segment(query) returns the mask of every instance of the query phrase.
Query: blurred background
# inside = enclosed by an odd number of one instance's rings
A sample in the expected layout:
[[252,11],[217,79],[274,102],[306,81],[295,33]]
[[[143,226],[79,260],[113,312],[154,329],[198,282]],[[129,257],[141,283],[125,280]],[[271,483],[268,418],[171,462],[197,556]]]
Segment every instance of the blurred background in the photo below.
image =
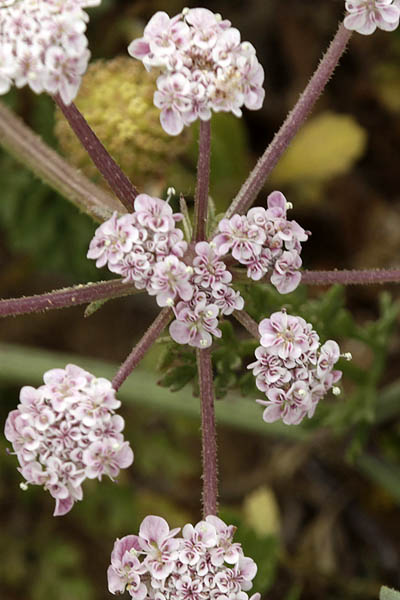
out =
[[[323,339],[334,337],[354,360],[340,366],[345,373],[342,396],[323,400],[314,419],[296,428],[264,424],[252,376],[245,371],[256,346],[236,324],[223,323],[223,337],[216,347],[214,362],[218,399],[221,517],[239,526],[238,538],[260,567],[253,589],[271,600],[345,600],[377,598],[381,583],[400,589],[400,386],[399,287],[302,288],[283,298],[266,285],[243,289],[251,315],[259,320],[283,306],[313,322]],[[84,483],[84,499],[66,517],[52,518],[53,500],[39,487],[21,492],[15,457],[8,455],[6,439],[0,440],[0,596],[6,600],[104,600],[109,597],[105,576],[114,539],[136,531],[145,514],[159,514],[174,527],[199,520],[201,483],[198,405],[193,352],[182,353],[167,339],[157,345],[120,391],[127,435],[136,454],[132,468],[120,475],[118,486],[109,481]],[[268,192],[279,188],[295,206],[291,215],[313,234],[303,249],[303,264],[309,269],[398,267],[400,246],[400,30],[392,34],[356,35],[316,109],[272,175],[258,201],[264,206]],[[101,7],[92,10],[88,34],[93,61],[76,102],[105,145],[141,190],[162,195],[170,185],[183,193],[191,206],[194,190],[197,140],[196,125],[177,139],[163,134],[152,101],[155,79],[127,55],[126,48],[156,10],[166,10],[171,16],[192,2],[146,0],[103,0]],[[247,0],[216,0],[202,4],[229,19],[254,46],[265,71],[266,99],[262,111],[246,111],[241,121],[228,114],[213,119],[212,196],[218,212],[222,212],[304,88],[344,14],[342,0]],[[0,291],[2,297],[24,296],[111,276],[84,257],[96,224],[43,184],[12,157],[0,151]],[[0,320],[0,366],[1,424],[17,403],[22,384],[39,385],[45,369],[73,362],[109,378],[159,311],[153,298],[141,296],[110,301],[91,317],[83,318],[84,307]],[[104,185],[49,99],[24,89],[9,94],[3,99],[46,141],[100,185]]]

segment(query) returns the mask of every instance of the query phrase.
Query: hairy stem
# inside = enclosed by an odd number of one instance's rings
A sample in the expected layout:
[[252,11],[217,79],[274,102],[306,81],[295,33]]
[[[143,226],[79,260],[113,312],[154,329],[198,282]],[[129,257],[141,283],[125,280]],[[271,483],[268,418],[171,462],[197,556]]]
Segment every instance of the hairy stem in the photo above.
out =
[[362,284],[360,285],[372,284],[395,283],[400,283],[400,269],[374,269],[372,270],[345,270],[323,271],[303,271],[301,283],[309,285],[330,285],[334,284],[351,285]]
[[217,515],[218,484],[218,474],[217,451],[214,399],[213,374],[212,368],[211,349],[196,350],[201,403],[202,454],[203,470],[203,494],[202,498],[203,506],[203,519],[208,515]]
[[258,340],[260,337],[258,326],[258,324],[246,311],[242,310],[241,311],[235,310],[233,313],[233,315],[254,338]]
[[105,281],[97,283],[82,284],[68,288],[58,290],[43,294],[26,297],[6,299],[0,300],[0,317],[14,316],[31,313],[40,312],[80,305],[89,303],[105,299],[110,299],[135,294],[141,292],[131,284],[122,283],[122,278],[117,280]]
[[122,211],[123,207],[118,200],[99,187],[94,184],[77,170],[71,166],[56,152],[45,143],[18,117],[0,101],[0,144],[15,158],[51,187],[96,221],[103,221],[108,219],[114,211]]
[[209,189],[210,167],[211,139],[211,121],[204,121],[200,120],[199,149],[197,168],[197,181],[195,197],[195,214],[194,237],[195,242],[206,240],[206,230],[208,207],[208,197]]
[[68,121],[72,129],[88,153],[90,157],[108,184],[125,207],[128,212],[133,212],[134,201],[138,193],[138,191],[111,156],[96,135],[74,103],[68,106],[64,104],[60,96],[56,95],[54,99]]
[[237,213],[242,214],[252,205],[271,172],[312,109],[333,73],[341,56],[345,50],[352,33],[341,23],[335,36],[310,81],[294,107],[269,145],[226,212],[227,219]]
[[[301,283],[307,285],[312,285],[321,286],[337,284],[346,285],[362,285],[392,283],[400,283],[400,269],[369,269],[364,270],[347,270],[317,271],[307,270],[301,271],[302,276]],[[230,268],[234,282],[247,284],[262,283],[270,283],[270,273],[257,282],[255,282],[248,278],[245,269]]]
[[141,339],[135,346],[119,369],[112,381],[112,385],[116,391],[119,389],[123,383],[135,368],[171,320],[173,316],[173,311],[169,308],[164,308],[158,315]]

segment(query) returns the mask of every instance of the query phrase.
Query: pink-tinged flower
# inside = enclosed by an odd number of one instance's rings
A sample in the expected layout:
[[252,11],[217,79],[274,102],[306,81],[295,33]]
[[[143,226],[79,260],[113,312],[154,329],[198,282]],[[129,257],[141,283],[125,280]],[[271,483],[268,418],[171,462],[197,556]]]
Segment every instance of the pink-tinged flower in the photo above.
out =
[[161,74],[157,81],[157,90],[154,95],[154,103],[161,111],[161,125],[171,135],[178,135],[185,125],[190,125],[195,119],[210,120],[212,111],[231,111],[237,116],[241,116],[241,109],[243,105],[252,110],[260,108],[264,98],[263,81],[265,72],[256,57],[254,47],[247,42],[241,42],[240,32],[231,26],[229,21],[223,21],[208,9],[196,8],[185,10],[171,19],[165,12],[157,12],[149,22],[144,31],[143,37],[133,41],[128,48],[129,54],[142,61],[146,69],[154,67],[161,69]]
[[[179,529],[170,530],[167,522],[160,517],[148,516],[143,520],[138,536],[130,535],[116,541],[111,557],[111,564],[108,570],[109,591],[114,594],[126,591],[136,600],[151,598],[159,600],[204,600],[211,598],[218,600],[249,600],[247,592],[252,586],[252,582],[257,571],[257,567],[252,559],[244,556],[241,545],[232,541],[236,528],[228,525],[216,517],[209,517],[195,525],[187,524],[183,527],[182,537],[177,537]],[[259,594],[252,594],[251,600],[259,600]]]
[[247,267],[247,276],[251,279],[257,281],[266,275],[269,269],[274,265],[272,251],[268,248],[263,248],[260,254],[258,255],[253,254],[250,258],[243,262]]
[[301,281],[301,274],[299,270],[302,264],[300,256],[294,251],[284,251],[275,263],[272,275],[271,276],[271,282],[281,294],[286,294],[295,290]]
[[318,358],[317,369],[318,376],[321,377],[331,370],[333,366],[338,360],[340,356],[340,349],[337,343],[333,340],[329,340],[321,346],[320,353]]
[[232,314],[236,310],[242,310],[244,306],[244,300],[241,296],[239,291],[236,291],[232,288],[222,283],[215,283],[212,289],[212,293],[213,301],[220,311],[221,315],[228,315]]
[[177,296],[182,300],[187,301],[191,299],[193,295],[193,287],[189,282],[189,278],[192,273],[192,269],[187,267],[187,265],[181,261],[175,256],[170,256],[155,264],[154,270],[148,290],[149,295],[156,295],[158,305],[162,307],[167,306],[172,306]]
[[216,284],[229,284],[232,279],[231,273],[227,270],[226,266],[215,251],[214,245],[207,242],[198,242],[195,247],[196,256],[193,261],[194,274],[192,279],[194,283],[206,289],[211,288]]
[[98,227],[90,244],[87,257],[91,259],[96,259],[96,266],[99,268],[109,263],[116,263],[122,259],[131,249],[133,244],[137,242],[139,237],[138,230],[132,226],[131,216],[128,215],[118,218],[116,211],[111,218]]
[[207,304],[205,298],[197,303],[193,309],[188,302],[179,302],[175,309],[176,320],[172,322],[169,328],[169,332],[173,340],[180,344],[186,344],[200,348],[208,348],[212,343],[212,335],[220,338],[222,334],[218,327],[218,317],[219,310],[216,304]]
[[268,218],[272,219],[279,218],[286,218],[286,214],[288,205],[287,201],[285,197],[280,191],[275,191],[270,193],[267,199],[267,207],[268,205],[267,214]]
[[158,89],[154,95],[154,103],[156,107],[161,109],[160,120],[163,128],[169,135],[179,135],[182,131],[185,124],[183,114],[190,109],[190,102],[187,97],[190,89],[189,82],[183,73],[175,73],[170,75],[161,75],[157,81]]
[[271,315],[270,319],[265,319],[260,323],[261,345],[256,350],[256,361],[248,366],[256,377],[257,388],[265,393],[267,400],[256,400],[265,407],[263,418],[265,422],[274,422],[280,419],[287,425],[299,424],[305,416],[312,417],[319,402],[341,377],[341,372],[332,369],[340,356],[340,348],[334,340],[328,340],[321,347],[318,334],[313,330],[312,325],[307,323],[300,317],[291,316],[282,311]]
[[143,600],[147,594],[147,588],[140,580],[140,576],[146,572],[146,567],[140,563],[138,556],[141,549],[137,536],[129,535],[116,540],[111,556],[111,564],[108,569],[107,574],[109,590],[112,594],[122,594],[128,586],[132,597],[136,600]]
[[254,255],[260,255],[263,243],[265,240],[265,234],[261,228],[255,225],[250,225],[246,216],[235,215],[230,219],[222,219],[218,226],[220,232],[213,240],[218,254],[222,256],[231,251],[234,258],[240,262],[246,261]]
[[115,479],[118,475],[121,468],[127,468],[133,463],[133,453],[127,441],[122,443],[112,439],[105,439],[105,440],[92,443],[83,453],[83,460],[86,465],[86,476],[91,479],[96,478],[101,479],[103,474],[108,475],[111,479]]
[[300,317],[293,317],[282,311],[271,314],[270,319],[264,319],[259,326],[259,331],[261,335],[261,345],[268,349],[271,354],[276,355],[283,359],[290,359],[294,360],[298,359],[307,346],[305,331],[306,322]]
[[164,580],[173,570],[178,556],[179,542],[174,538],[179,531],[179,527],[170,531],[168,524],[165,520],[160,517],[154,516],[149,516],[145,518],[140,527],[139,534],[139,542],[143,551],[147,554],[144,563],[153,577],[158,580]]
[[27,85],[36,93],[46,92],[60,95],[65,104],[70,104],[77,94],[82,76],[86,69],[90,55],[85,34],[88,17],[83,8],[99,5],[101,0],[70,0],[63,2],[56,2],[52,0],[44,0],[37,2],[30,0],[19,0],[4,4],[0,11],[0,94],[6,93],[13,82],[18,88]]
[[398,27],[400,18],[400,7],[397,0],[346,0],[346,6],[347,14],[344,20],[344,25],[347,29],[354,30],[361,34],[368,35],[374,33],[377,28],[387,31],[393,31]]
[[109,381],[95,376],[75,365],[67,365],[65,369],[52,369],[44,374],[44,384],[37,389],[27,386],[21,389],[19,406],[9,414],[5,426],[5,436],[12,444],[21,466],[19,470],[28,483],[43,486],[56,499],[55,516],[66,514],[72,507],[75,501],[81,500],[83,495],[81,485],[86,478],[100,478],[104,473],[114,479],[122,468],[127,468],[133,462],[133,453],[128,443],[123,440],[124,420],[113,412],[120,404]]

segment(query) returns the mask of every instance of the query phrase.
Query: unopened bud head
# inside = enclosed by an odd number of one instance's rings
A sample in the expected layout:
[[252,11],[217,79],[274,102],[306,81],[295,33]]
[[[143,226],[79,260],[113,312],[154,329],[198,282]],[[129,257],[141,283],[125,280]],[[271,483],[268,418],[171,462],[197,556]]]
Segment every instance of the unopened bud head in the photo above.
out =
[[24,491],[27,491],[28,487],[27,483],[23,482],[22,481],[19,485],[20,489]]
[[349,352],[347,352],[342,355],[342,357],[347,361],[353,360],[352,359],[352,354]]
[[293,209],[293,204],[290,202],[286,202],[286,209],[288,210]]
[[333,386],[332,389],[332,393],[336,396],[340,395],[341,391],[339,387],[335,386]]

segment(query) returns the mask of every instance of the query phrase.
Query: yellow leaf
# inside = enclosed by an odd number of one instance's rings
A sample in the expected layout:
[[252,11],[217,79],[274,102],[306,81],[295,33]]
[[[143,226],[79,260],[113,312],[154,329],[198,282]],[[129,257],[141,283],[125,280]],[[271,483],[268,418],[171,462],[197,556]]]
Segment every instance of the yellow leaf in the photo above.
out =
[[330,178],[344,173],[351,169],[355,161],[361,157],[365,149],[367,136],[365,130],[349,115],[336,114],[328,111],[320,114],[309,121],[300,131],[272,173],[270,181],[273,185],[286,185],[309,182],[316,183],[323,183]]
[[258,535],[262,536],[275,535],[279,534],[280,528],[280,519],[279,508],[274,494],[272,490],[266,486],[261,486],[246,496],[243,506],[244,519],[245,523],[255,531]]

